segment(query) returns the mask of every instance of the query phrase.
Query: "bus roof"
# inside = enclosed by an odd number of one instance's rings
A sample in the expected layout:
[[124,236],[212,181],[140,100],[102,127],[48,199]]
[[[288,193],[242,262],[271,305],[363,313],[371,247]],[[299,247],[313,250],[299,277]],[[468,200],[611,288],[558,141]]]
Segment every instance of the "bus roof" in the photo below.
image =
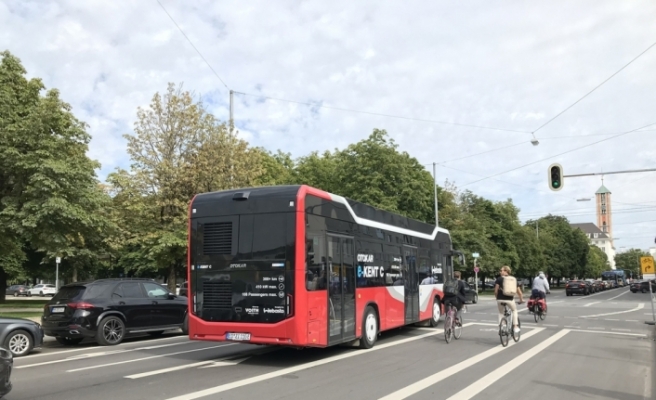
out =
[[[305,185],[289,185],[287,186],[269,186],[228,190],[198,194],[191,202],[192,217],[208,216],[209,210],[216,209],[216,202],[224,203],[226,207],[234,210],[225,210],[225,215],[245,213],[289,212],[290,202],[295,201],[300,191],[317,193],[332,201],[343,205],[357,224],[422,238],[430,240],[434,240],[438,233],[450,234],[448,230],[410,218],[406,217],[330,193]],[[248,208],[242,202],[237,200],[247,200],[249,204]],[[237,211],[236,204],[240,204]]]

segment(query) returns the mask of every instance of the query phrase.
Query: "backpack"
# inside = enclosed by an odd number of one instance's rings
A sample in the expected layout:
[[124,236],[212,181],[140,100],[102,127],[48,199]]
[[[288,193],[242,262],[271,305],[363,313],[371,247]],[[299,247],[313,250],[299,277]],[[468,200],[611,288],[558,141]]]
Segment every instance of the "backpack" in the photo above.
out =
[[515,277],[511,276],[505,276],[503,280],[503,295],[508,296],[515,296],[517,292],[517,281]]
[[450,280],[445,283],[443,287],[443,290],[446,295],[453,295],[453,296],[457,295],[458,289],[458,281],[454,280]]

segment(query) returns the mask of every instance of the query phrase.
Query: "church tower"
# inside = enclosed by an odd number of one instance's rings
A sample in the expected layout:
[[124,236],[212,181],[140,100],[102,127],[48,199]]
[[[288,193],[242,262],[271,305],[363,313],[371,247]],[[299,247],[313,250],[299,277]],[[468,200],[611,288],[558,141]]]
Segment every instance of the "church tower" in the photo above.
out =
[[610,190],[605,187],[603,183],[603,177],[602,179],[602,186],[596,191],[597,227],[609,237],[612,243],[612,219],[611,196]]

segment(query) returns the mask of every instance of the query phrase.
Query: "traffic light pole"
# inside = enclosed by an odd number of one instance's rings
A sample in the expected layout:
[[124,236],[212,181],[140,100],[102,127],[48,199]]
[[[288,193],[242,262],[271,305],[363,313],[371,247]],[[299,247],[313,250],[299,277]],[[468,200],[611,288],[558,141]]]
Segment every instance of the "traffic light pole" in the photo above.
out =
[[651,169],[641,169],[633,170],[613,171],[607,172],[591,173],[577,174],[567,175],[563,175],[563,178],[581,177],[586,176],[606,175],[615,174],[633,173],[648,172],[656,171],[656,167]]

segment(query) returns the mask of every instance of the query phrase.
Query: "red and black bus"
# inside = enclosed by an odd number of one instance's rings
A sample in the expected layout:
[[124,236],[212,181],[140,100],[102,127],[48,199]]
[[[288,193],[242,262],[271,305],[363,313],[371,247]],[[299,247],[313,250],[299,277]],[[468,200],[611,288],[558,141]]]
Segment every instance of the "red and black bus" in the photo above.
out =
[[242,341],[256,344],[324,347],[350,341],[367,349],[374,345],[379,332],[417,322],[436,326],[443,312],[441,301],[444,278],[452,276],[452,256],[463,254],[453,250],[449,231],[310,187],[303,185],[250,188],[199,194],[191,202],[189,212],[189,257],[188,261],[189,335],[191,340]]

